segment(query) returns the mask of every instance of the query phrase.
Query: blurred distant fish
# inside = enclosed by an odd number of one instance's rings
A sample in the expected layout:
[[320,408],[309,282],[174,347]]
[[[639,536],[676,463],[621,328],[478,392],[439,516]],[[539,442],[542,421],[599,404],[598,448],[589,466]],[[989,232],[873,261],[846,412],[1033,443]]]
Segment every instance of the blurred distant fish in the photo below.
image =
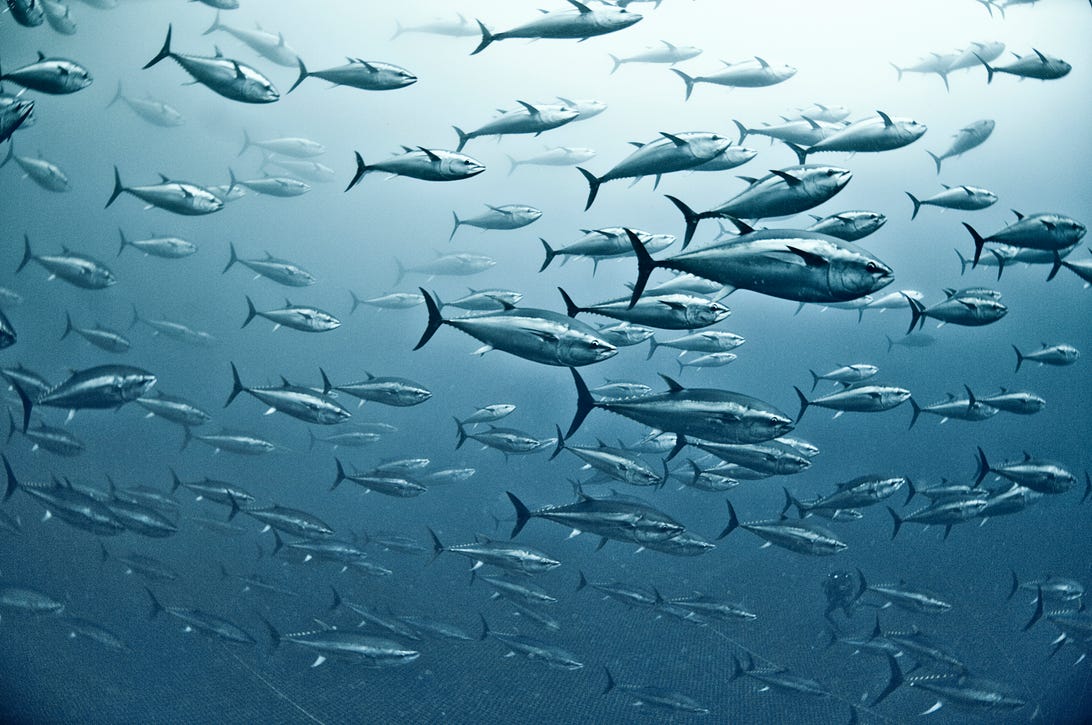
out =
[[795,388],[800,402],[800,410],[797,419],[798,423],[809,406],[816,406],[836,410],[836,418],[844,412],[882,412],[895,408],[911,398],[910,391],[901,387],[861,383],[821,397],[809,400],[799,388]]
[[[566,247],[555,249],[543,238],[539,239],[545,249],[545,258],[538,272],[544,271],[557,256],[583,256],[593,259],[593,274],[597,271],[598,263],[604,259],[626,256],[630,256],[633,252],[625,228],[619,227],[608,227],[597,229],[583,229],[584,237]],[[650,254],[661,251],[674,243],[676,238],[669,234],[654,234],[640,230],[632,230]]]
[[509,158],[510,166],[509,174],[515,171],[517,167],[524,165],[555,166],[572,166],[588,161],[596,156],[596,152],[589,148],[561,147],[555,147],[539,154],[522,159]]
[[200,632],[215,639],[240,644],[255,645],[255,641],[246,631],[229,621],[198,609],[185,608],[173,606],[164,607],[150,590],[146,588],[152,607],[149,618],[153,619],[161,612],[165,612],[184,622],[184,632]]
[[403,176],[428,181],[454,181],[472,177],[485,171],[486,167],[474,159],[461,153],[437,149],[427,149],[423,147],[412,148],[403,146],[404,153],[376,164],[366,165],[360,153],[355,151],[356,171],[346,190],[353,188],[368,172],[386,172],[396,176]]
[[927,308],[924,304],[915,299],[907,298],[911,309],[912,319],[907,335],[915,329],[923,327],[927,317],[931,317],[940,321],[940,325],[947,323],[964,326],[983,326],[997,322],[1007,314],[1009,308],[995,298],[990,297],[984,296],[950,296],[945,300]]
[[114,166],[115,183],[113,191],[105,206],[109,208],[122,193],[128,193],[145,202],[148,208],[157,207],[180,215],[189,216],[206,215],[223,209],[224,202],[221,197],[213,193],[209,188],[188,182],[172,180],[165,175],[160,174],[161,184],[127,187],[122,184],[117,166]]
[[483,230],[509,230],[521,228],[530,224],[539,219],[543,212],[536,208],[526,205],[511,204],[500,206],[486,205],[489,211],[474,217],[461,219],[453,211],[454,225],[449,238],[450,243],[460,226],[465,225],[477,227]]
[[328,183],[334,181],[336,173],[333,169],[319,162],[304,160],[296,160],[288,158],[283,158],[268,153],[263,156],[262,167],[263,172],[267,166],[274,165],[298,177],[320,183]]
[[63,35],[74,35],[77,31],[77,25],[68,5],[61,0],[39,0],[47,22],[53,30]]
[[89,71],[77,62],[63,58],[48,58],[39,50],[37,61],[9,72],[0,74],[0,82],[6,80],[31,90],[53,95],[61,95],[74,93],[88,87],[92,82],[92,77]]
[[107,107],[113,106],[119,100],[124,101],[127,106],[142,119],[151,124],[162,127],[175,127],[184,124],[184,118],[181,113],[171,106],[163,102],[150,98],[137,98],[124,95],[120,80],[119,82],[117,92]]
[[144,395],[157,381],[156,376],[141,368],[118,365],[101,365],[81,370],[74,370],[66,380],[35,399],[31,399],[18,383],[14,384],[24,406],[24,418],[23,431],[27,429],[33,406],[47,406],[71,410],[82,409],[115,409]]
[[640,14],[628,12],[625,8],[607,5],[593,9],[578,0],[567,0],[576,10],[556,11],[544,11],[542,15],[524,24],[503,32],[491,33],[479,19],[478,23],[482,38],[480,44],[470,55],[478,54],[494,42],[511,38],[544,39],[577,39],[581,40],[618,31],[637,23],[643,18]]
[[360,299],[355,292],[351,292],[353,304],[350,313],[351,314],[361,305],[367,305],[383,309],[407,309],[424,304],[424,297],[417,293],[393,293],[367,299]]
[[249,296],[247,296],[248,312],[242,327],[246,327],[255,317],[262,317],[274,323],[274,332],[282,326],[300,331],[313,333],[330,331],[339,328],[341,323],[337,318],[325,311],[312,307],[293,305],[289,300],[285,299],[285,307],[266,311],[258,311],[254,306]]
[[1022,364],[1026,360],[1039,363],[1040,365],[1063,366],[1073,365],[1080,356],[1079,350],[1069,344],[1057,344],[1053,345],[1043,342],[1040,349],[1026,353],[1020,351],[1017,347],[1013,346],[1017,359],[1015,371],[1018,372]]
[[394,407],[408,407],[424,403],[432,397],[432,392],[420,383],[402,377],[377,377],[365,372],[366,380],[338,385],[331,384],[324,370],[320,368],[323,384],[323,392],[328,395],[330,391],[340,391],[358,398],[362,401],[371,401]]
[[676,69],[671,70],[684,81],[686,88],[685,100],[689,99],[697,82],[737,88],[753,88],[771,86],[781,83],[791,78],[797,73],[797,69],[788,65],[773,66],[761,57],[755,56],[753,60],[747,60],[731,63],[722,60],[725,69],[701,76],[691,76]]
[[579,116],[579,112],[563,105],[536,106],[524,101],[517,101],[522,108],[518,110],[507,111],[473,131],[465,132],[458,127],[453,127],[460,139],[456,150],[461,151],[470,139],[487,136],[500,136],[514,134],[533,134],[537,136],[545,131],[553,129],[571,122]]
[[186,437],[183,443],[183,450],[190,440],[194,439],[204,443],[214,448],[216,452],[225,451],[242,455],[261,455],[277,450],[278,446],[271,442],[254,434],[239,431],[225,430],[215,434],[192,434],[190,428],[185,427]]
[[116,284],[117,279],[108,267],[90,257],[73,252],[64,247],[60,255],[34,255],[31,249],[28,235],[24,234],[24,255],[16,270],[17,274],[31,261],[36,262],[50,273],[50,279],[59,278],[81,289],[96,290],[106,289]]
[[770,544],[803,554],[814,555],[833,555],[843,551],[849,546],[840,540],[828,529],[807,521],[795,521],[784,519],[740,524],[733,506],[728,501],[729,523],[717,538],[721,540],[737,528],[742,528],[764,539]]
[[391,41],[406,33],[418,33],[456,37],[474,37],[479,35],[477,28],[466,19],[462,14],[458,13],[455,19],[437,19],[414,26],[403,26],[401,22],[396,20],[396,29]]
[[255,147],[268,152],[296,158],[309,158],[323,155],[326,151],[326,147],[322,144],[306,138],[292,137],[281,137],[255,141],[250,138],[248,133],[244,130],[244,140],[242,148],[238,155],[242,156],[249,148]]
[[44,19],[43,9],[38,0],[8,0],[7,5],[13,19],[20,25],[27,27],[35,27],[39,26],[43,23]]
[[416,83],[417,77],[404,68],[390,63],[375,61],[367,61],[360,58],[347,58],[347,64],[316,71],[309,71],[301,58],[296,58],[294,63],[298,65],[299,75],[287,93],[293,92],[307,77],[317,77],[330,83],[370,91],[383,91],[400,89]]
[[277,177],[268,175],[248,180],[240,180],[236,178],[233,171],[229,169],[231,187],[238,185],[263,195],[285,198],[300,196],[310,191],[311,187],[306,183],[294,178],[281,176]]
[[210,422],[211,416],[204,410],[195,404],[183,398],[164,394],[160,391],[155,397],[141,396],[135,402],[150,412],[144,417],[156,416],[185,427],[200,426]]
[[984,60],[980,59],[987,72],[987,82],[991,83],[995,74],[1000,73],[1012,75],[1021,79],[1028,78],[1037,79],[1045,81],[1061,78],[1067,75],[1072,69],[1071,64],[1059,58],[1050,56],[1034,48],[1032,54],[1021,56],[1014,53],[1016,60],[1004,66],[992,66]]
[[244,43],[265,58],[278,65],[289,67],[296,66],[298,59],[296,52],[286,43],[282,33],[273,34],[262,30],[260,24],[256,30],[237,29],[221,23],[219,9],[212,24],[202,35],[207,35],[217,31],[223,31]]
[[127,238],[123,230],[119,228],[120,244],[117,257],[128,247],[132,247],[148,255],[169,259],[184,258],[197,252],[197,246],[189,241],[175,237],[159,237],[134,241]]
[[[457,307],[468,310],[483,311],[495,311],[502,310],[509,306],[517,306],[522,299],[524,295],[518,291],[497,288],[481,289],[468,288],[469,293],[462,297],[446,302],[442,301],[438,295],[433,295],[438,307],[441,309],[446,306]],[[420,300],[417,304],[424,303],[424,298],[419,295],[412,295]]]
[[286,260],[276,258],[266,252],[266,258],[241,259],[237,256],[233,241],[229,246],[230,259],[221,273],[226,273],[234,264],[239,263],[257,274],[285,286],[296,287],[303,287],[313,285],[316,280],[313,275],[297,265]]
[[985,119],[974,122],[965,127],[955,134],[949,149],[939,155],[926,151],[934,161],[939,175],[942,163],[946,158],[959,157],[964,153],[984,143],[994,131],[996,124],[995,120]]
[[998,243],[1020,248],[1050,251],[1061,251],[1079,242],[1084,236],[1087,230],[1086,225],[1075,219],[1059,213],[1038,213],[1025,216],[1019,212],[1012,210],[1017,218],[1016,222],[986,237],[982,237],[975,229],[965,222],[963,224],[972,237],[975,245],[974,266],[980,259],[985,243]]
[[946,190],[924,199],[919,199],[909,192],[905,192],[914,205],[911,220],[915,219],[922,206],[926,205],[949,209],[955,209],[971,211],[985,209],[994,204],[998,199],[997,195],[987,189],[965,185],[953,188],[942,184]]
[[102,326],[98,324],[92,328],[82,328],[74,326],[70,314],[66,312],[66,327],[60,339],[65,339],[70,333],[75,332],[93,345],[108,352],[119,353],[128,352],[132,343],[121,333]]
[[910,144],[919,139],[927,130],[927,126],[909,118],[893,118],[883,111],[877,111],[880,120],[869,118],[856,122],[827,136],[818,142],[806,148],[787,142],[788,146],[795,152],[801,165],[805,164],[808,155],[813,153],[839,151],[855,153],[864,152],[881,152],[900,148]]
[[7,440],[9,444],[17,431],[21,432],[32,444],[32,452],[40,448],[60,456],[73,457],[81,454],[85,449],[85,444],[74,435],[63,428],[49,426],[42,423],[29,428],[25,431],[20,431],[9,408],[8,412],[9,422],[9,430]]
[[804,146],[810,146],[818,143],[827,137],[845,128],[845,124],[839,123],[824,123],[805,117],[806,118],[784,120],[781,124],[771,124],[765,123],[760,126],[748,127],[738,120],[733,121],[740,133],[738,144],[742,144],[749,135],[765,136],[773,140],[778,140]]
[[812,216],[817,221],[805,230],[829,235],[847,241],[853,242],[868,236],[877,231],[886,223],[887,217],[883,213],[870,211],[845,211],[825,217]]
[[144,65],[142,69],[147,69],[168,58],[175,60],[194,80],[225,98],[246,103],[269,103],[277,101],[280,97],[279,93],[265,76],[253,68],[236,60],[225,58],[218,53],[214,58],[182,54],[171,52],[171,37],[172,29],[169,24],[164,45],[154,58]]
[[660,45],[651,47],[646,50],[624,58],[609,54],[614,64],[611,74],[617,71],[621,65],[629,63],[664,63],[672,65],[695,57],[701,54],[701,49],[691,46],[677,46],[665,40],[661,40]]
[[8,154],[0,163],[1,168],[13,159],[24,172],[24,178],[29,178],[41,188],[48,191],[59,192],[69,191],[69,180],[66,174],[55,164],[41,157],[19,156],[14,153],[14,140],[8,144]]
[[217,342],[216,338],[207,332],[195,330],[182,323],[163,318],[157,319],[147,318],[140,316],[135,304],[133,304],[130,329],[138,323],[142,323],[151,328],[154,335],[162,335],[187,344],[205,347],[213,345]]
[[232,362],[233,387],[225,404],[226,408],[242,392],[248,393],[270,408],[266,412],[278,411],[309,423],[328,425],[340,423],[351,417],[350,413],[335,401],[309,388],[291,385],[282,379],[282,385],[277,387],[246,387],[241,384],[236,366]]

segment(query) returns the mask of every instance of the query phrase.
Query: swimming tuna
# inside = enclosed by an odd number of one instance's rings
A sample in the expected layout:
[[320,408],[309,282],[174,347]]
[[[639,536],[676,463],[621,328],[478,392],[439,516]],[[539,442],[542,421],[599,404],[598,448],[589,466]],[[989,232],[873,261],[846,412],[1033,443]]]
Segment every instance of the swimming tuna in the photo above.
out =
[[184,118],[179,111],[166,103],[149,97],[145,98],[131,97],[124,95],[120,80],[117,91],[107,108],[111,107],[120,100],[124,102],[135,114],[143,120],[153,125],[163,127],[175,127],[184,124]]
[[352,189],[368,172],[385,172],[398,176],[403,176],[428,181],[455,181],[472,177],[485,171],[485,166],[471,157],[456,152],[434,149],[403,147],[404,153],[376,164],[366,165],[360,153],[355,151],[357,169],[346,190]]
[[93,258],[73,252],[66,247],[62,247],[62,253],[57,255],[34,255],[31,249],[28,235],[24,234],[24,255],[15,273],[20,271],[31,261],[36,262],[50,273],[50,279],[59,278],[81,289],[96,290],[106,289],[116,284],[117,279],[108,267]]
[[471,55],[478,54],[494,42],[511,38],[546,39],[577,39],[581,40],[618,31],[637,23],[643,18],[640,14],[629,12],[623,7],[604,6],[593,9],[578,0],[567,0],[576,10],[556,11],[545,11],[533,20],[504,32],[492,33],[479,19],[478,24],[483,39]]
[[772,66],[761,57],[755,56],[753,60],[745,60],[734,63],[722,62],[726,68],[707,75],[691,76],[676,69],[671,70],[682,79],[686,88],[685,100],[689,99],[696,83],[706,83],[734,88],[751,88],[764,87],[779,84],[791,78],[797,73],[797,69],[788,65]]
[[1,168],[13,159],[24,172],[24,178],[29,178],[42,189],[54,192],[64,192],[69,190],[69,180],[66,174],[55,164],[41,157],[19,156],[14,153],[14,140],[8,146],[8,154],[0,164]]
[[172,52],[170,45],[172,29],[169,25],[164,45],[154,58],[142,67],[147,69],[168,58],[175,60],[194,80],[225,98],[246,103],[269,103],[277,101],[280,95],[269,80],[255,69],[236,60],[226,58],[218,53],[215,57],[210,57],[187,55]]
[[358,58],[347,58],[347,64],[317,71],[309,71],[301,58],[297,57],[293,62],[298,65],[299,73],[297,79],[289,89],[289,94],[309,77],[317,77],[336,85],[348,86],[362,90],[377,91],[396,90],[413,84],[417,81],[417,77],[404,68],[393,64],[377,61],[368,61]]
[[[206,187],[184,181],[172,180],[165,175],[160,174],[161,184],[127,187],[122,184],[118,167],[114,166],[115,185],[105,207],[110,207],[122,193],[129,193],[147,204],[146,208],[157,207],[183,216],[199,216],[220,211],[224,205],[223,199]],[[234,187],[233,183],[229,189]]]
[[0,73],[0,83],[6,80],[31,90],[53,95],[61,95],[74,93],[88,87],[92,82],[92,77],[89,71],[77,62],[63,58],[48,58],[39,50],[37,61],[7,73]]
[[959,157],[964,153],[980,145],[986,141],[995,129],[995,120],[986,119],[977,121],[965,127],[954,135],[953,141],[948,150],[939,155],[926,151],[936,164],[937,174],[939,175],[942,163],[946,158]]

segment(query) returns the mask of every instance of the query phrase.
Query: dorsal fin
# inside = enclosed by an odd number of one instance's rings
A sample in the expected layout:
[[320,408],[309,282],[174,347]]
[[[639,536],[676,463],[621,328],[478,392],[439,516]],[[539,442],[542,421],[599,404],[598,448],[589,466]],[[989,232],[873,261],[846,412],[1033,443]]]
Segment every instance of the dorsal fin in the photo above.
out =
[[40,62],[46,59],[46,57],[42,51],[38,50],[37,53],[37,61]]
[[421,146],[418,146],[417,149],[424,153],[428,157],[430,161],[435,162],[440,162],[440,157],[431,150]]
[[1011,209],[1012,213],[1016,216],[1018,222],[1024,218],[1024,215],[1014,209]]
[[569,0],[570,4],[571,4],[582,14],[586,14],[592,12],[590,8],[586,5],[582,3],[577,0]]
[[1041,62],[1045,64],[1049,62],[1047,58],[1043,53],[1036,49],[1032,48],[1033,52],[1038,56]]
[[540,111],[533,105],[527,102],[520,100],[516,101],[527,110],[529,114],[534,115],[540,115]]
[[660,376],[668,386],[670,393],[675,393],[683,391],[685,388],[678,383],[677,381],[670,377],[661,373]]
[[758,179],[754,177],[738,175],[737,178],[741,179],[750,185],[757,183]]
[[821,130],[821,128],[817,122],[807,116],[802,115],[801,118],[809,124],[812,129],[817,130]]
[[762,58],[758,56],[754,56],[755,60],[759,63],[762,68],[765,69],[770,68],[769,63]]
[[665,40],[663,40],[659,41],[669,49],[671,50],[675,50],[676,46],[669,42]]
[[799,178],[783,170],[775,170],[771,169],[770,172],[786,181],[791,186],[795,186],[801,184],[802,182]]
[[669,140],[673,143],[678,147],[682,147],[687,145],[687,142],[676,135],[661,131],[660,135]]
[[364,66],[369,72],[373,73],[377,73],[378,69],[372,64],[360,58],[354,58],[353,60],[354,62]]
[[885,127],[891,127],[894,125],[890,116],[886,113],[882,111],[876,110],[877,114],[883,119]]

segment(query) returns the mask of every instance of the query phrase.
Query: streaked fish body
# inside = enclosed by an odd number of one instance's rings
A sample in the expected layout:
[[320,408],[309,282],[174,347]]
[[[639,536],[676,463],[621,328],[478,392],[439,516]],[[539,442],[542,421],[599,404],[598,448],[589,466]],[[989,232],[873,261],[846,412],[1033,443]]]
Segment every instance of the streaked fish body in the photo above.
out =
[[62,253],[57,255],[35,255],[31,250],[29,237],[24,233],[24,255],[16,271],[18,273],[31,261],[36,262],[50,273],[51,277],[57,277],[81,289],[98,290],[109,288],[117,283],[117,278],[107,266],[91,257],[73,252],[66,247],[62,249]]
[[545,12],[528,22],[505,31],[496,33],[490,32],[482,22],[477,21],[483,38],[471,55],[480,53],[493,42],[513,38],[542,39],[585,39],[618,31],[637,23],[643,18],[640,14],[627,11],[624,7],[598,6],[594,9],[576,0],[568,0],[575,10]]
[[793,521],[786,519],[749,523],[740,523],[733,507],[729,501],[729,522],[719,536],[718,540],[725,537],[737,528],[743,528],[757,535],[773,545],[806,555],[833,555],[843,551],[849,546],[837,538],[834,533],[825,528],[807,521]]
[[14,153],[14,141],[8,144],[8,154],[0,164],[0,168],[13,159],[28,178],[41,188],[53,192],[63,192],[68,191],[70,182],[68,176],[55,164],[41,157],[19,156]]
[[144,65],[145,70],[168,58],[173,59],[197,82],[222,96],[231,100],[247,103],[263,104],[277,101],[281,96],[269,79],[250,66],[233,59],[225,58],[219,54],[215,57],[188,55],[172,52],[171,47],[172,28],[169,24],[164,45],[154,58]]

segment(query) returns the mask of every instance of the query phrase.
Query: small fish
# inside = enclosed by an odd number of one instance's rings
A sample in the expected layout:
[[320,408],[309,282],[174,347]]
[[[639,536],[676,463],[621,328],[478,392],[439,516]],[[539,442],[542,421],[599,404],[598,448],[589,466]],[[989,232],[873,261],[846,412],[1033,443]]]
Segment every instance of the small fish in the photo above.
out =
[[6,73],[0,73],[0,83],[6,80],[31,90],[53,95],[61,95],[75,93],[89,86],[93,80],[89,71],[77,62],[63,58],[47,58],[40,50],[35,62]]
[[240,102],[261,104],[275,102],[281,96],[269,79],[253,68],[236,60],[225,58],[218,53],[215,57],[194,56],[171,52],[172,28],[169,24],[164,44],[160,51],[142,69],[147,69],[168,58],[175,60],[193,79],[223,97]]

